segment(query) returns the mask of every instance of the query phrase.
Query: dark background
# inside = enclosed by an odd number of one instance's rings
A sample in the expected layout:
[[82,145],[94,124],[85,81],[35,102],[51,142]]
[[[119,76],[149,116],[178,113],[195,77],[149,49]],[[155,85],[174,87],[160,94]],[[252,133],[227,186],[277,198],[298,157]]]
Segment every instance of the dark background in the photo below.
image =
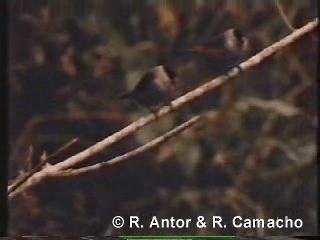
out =
[[[318,124],[317,97],[318,35],[310,34],[266,62],[210,95],[206,96],[184,109],[146,127],[108,152],[94,157],[89,163],[104,161],[136,147],[171,129],[177,124],[195,114],[204,115],[202,123],[186,131],[160,147],[157,151],[149,152],[138,159],[104,172],[75,179],[54,179],[46,181],[27,192],[9,200],[9,235],[136,235],[143,234],[180,235],[289,235],[294,234],[313,235],[317,234],[317,210],[316,131]],[[102,1],[66,0],[56,1],[8,0],[8,13],[9,135],[9,153],[8,172],[10,184],[22,171],[26,172],[36,165],[42,153],[50,154],[75,137],[80,137],[80,144],[70,152],[55,159],[52,165],[110,135],[148,112],[129,100],[120,100],[117,96],[132,88],[143,73],[158,64],[170,64],[181,77],[183,93],[188,91],[231,68],[247,57],[288,35],[291,31],[280,17],[274,1],[138,1],[126,0]],[[114,230],[110,220],[117,215],[123,216],[138,215],[147,222],[154,215],[164,218],[195,218],[200,215],[207,217],[220,214],[227,223],[237,214],[245,218],[274,218],[288,216],[293,219],[301,218],[304,224],[302,229],[198,229],[194,227],[183,229],[144,230],[124,228]],[[251,39],[252,47],[248,56],[237,56],[230,54],[216,56],[184,51],[205,45],[215,50],[224,47],[207,43],[229,28],[238,28]],[[299,28],[317,16],[317,1],[279,1],[294,27]],[[31,162],[27,157],[31,145],[36,156]]]

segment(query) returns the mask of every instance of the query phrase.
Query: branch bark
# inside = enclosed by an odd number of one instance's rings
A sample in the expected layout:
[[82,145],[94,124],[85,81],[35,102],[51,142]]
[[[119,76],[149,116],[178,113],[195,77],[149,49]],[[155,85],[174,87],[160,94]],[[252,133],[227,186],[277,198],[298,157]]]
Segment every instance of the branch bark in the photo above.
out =
[[46,165],[38,172],[33,175],[22,184],[14,191],[9,194],[9,197],[12,197],[18,193],[23,191],[37,184],[47,177],[72,169],[72,167],[85,162],[91,156],[106,150],[121,140],[131,135],[141,128],[150,123],[158,118],[177,110],[190,103],[196,100],[202,96],[211,92],[239,76],[241,72],[250,70],[262,63],[284,48],[297,41],[307,34],[315,30],[318,26],[318,17],[304,26],[291,33],[291,34],[263,50],[240,64],[239,66],[232,69],[225,75],[219,76],[178,98],[171,102],[170,106],[163,107],[155,114],[150,114],[137,120],[126,127],[101,141],[61,162],[54,165]]
[[110,160],[92,165],[91,166],[83,167],[79,169],[69,169],[65,171],[54,173],[53,177],[75,177],[86,174],[91,174],[108,168],[118,164],[127,162],[127,161],[144,153],[153,149],[157,148],[161,144],[168,140],[168,139],[190,127],[196,123],[200,120],[200,116],[195,116],[186,122],[182,124],[170,131],[159,137],[132,151],[125,153],[124,155],[118,156]]
[[170,106],[164,106],[155,114],[151,114],[141,118],[119,131],[81,152],[56,165],[60,170],[65,170],[76,164],[82,163],[91,156],[107,149],[124,138],[130,136],[139,129],[160,117],[170,113],[199,98],[202,96],[211,92],[239,75],[241,71],[247,71],[255,67],[285,47],[293,43],[308,33],[316,29],[318,25],[318,18],[295,31],[286,37],[263,50],[239,65],[239,67],[235,67],[229,71],[226,75],[222,75],[216,78],[215,78],[199,87],[176,99],[172,102]]

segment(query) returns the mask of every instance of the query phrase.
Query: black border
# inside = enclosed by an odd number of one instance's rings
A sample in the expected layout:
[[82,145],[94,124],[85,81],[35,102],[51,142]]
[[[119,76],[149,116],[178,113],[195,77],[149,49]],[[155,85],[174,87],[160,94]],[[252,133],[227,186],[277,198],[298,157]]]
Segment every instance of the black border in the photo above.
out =
[[0,217],[0,237],[7,236],[8,208],[7,191],[7,186],[8,154],[8,143],[7,139],[8,135],[8,86],[7,75],[8,77],[7,65],[7,58],[8,54],[7,41],[7,23],[8,19],[7,12],[7,1],[1,1],[0,14],[1,18],[0,23],[0,43],[1,53],[0,62],[1,70],[0,105],[1,112],[0,137],[1,141],[0,148],[1,164],[0,171]]

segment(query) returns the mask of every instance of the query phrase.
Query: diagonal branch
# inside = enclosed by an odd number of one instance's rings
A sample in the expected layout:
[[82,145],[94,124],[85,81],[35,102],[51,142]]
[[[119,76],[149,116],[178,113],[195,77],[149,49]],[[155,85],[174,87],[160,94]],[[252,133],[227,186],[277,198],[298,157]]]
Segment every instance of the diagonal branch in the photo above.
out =
[[33,168],[28,172],[14,181],[8,188],[8,192],[9,194],[14,191],[21,185],[29,178],[34,174],[39,171],[40,171],[43,166],[48,163],[54,158],[59,155],[65,152],[71,148],[79,142],[79,138],[75,138],[57,150],[57,151],[50,155],[40,160],[42,161],[39,163]]
[[137,120],[126,127],[101,141],[61,162],[54,165],[46,165],[43,169],[32,176],[14,192],[8,195],[11,197],[17,193],[37,184],[50,175],[71,169],[74,166],[84,162],[90,157],[107,149],[124,138],[129,136],[136,132],[137,130],[150,123],[158,118],[177,110],[190,103],[222,86],[234,78],[239,76],[241,72],[250,70],[262,63],[284,48],[297,41],[307,34],[315,30],[318,26],[318,17],[304,26],[298,29],[286,37],[266,48],[239,65],[239,66],[232,69],[225,75],[217,77],[171,102],[170,106],[163,107],[155,114],[150,114]]
[[291,23],[290,22],[288,18],[284,12],[282,5],[281,5],[279,0],[275,0],[274,3],[275,1],[275,5],[281,17],[288,28],[292,31],[296,30],[295,29]]
[[85,174],[91,174],[108,168],[118,164],[124,163],[148,151],[152,150],[156,148],[161,144],[168,140],[170,138],[190,127],[196,123],[201,119],[200,116],[196,116],[161,136],[149,142],[144,145],[137,148],[120,156],[118,156],[108,161],[103,162],[95,164],[90,166],[84,167],[77,169],[70,169],[57,173],[53,173],[51,177],[74,177],[81,176]]
[[81,152],[56,165],[57,168],[64,170],[70,168],[74,165],[85,161],[88,157],[105,150],[109,148],[114,144],[134,133],[139,129],[160,117],[170,113],[197,99],[223,85],[233,78],[237,77],[241,71],[247,71],[255,67],[285,47],[293,43],[308,33],[314,31],[318,25],[318,17],[315,20],[295,31],[286,37],[263,50],[239,65],[239,66],[232,69],[226,75],[222,75],[206,83],[171,102],[171,106],[163,106],[156,114],[151,114],[141,118],[119,131],[101,141]]

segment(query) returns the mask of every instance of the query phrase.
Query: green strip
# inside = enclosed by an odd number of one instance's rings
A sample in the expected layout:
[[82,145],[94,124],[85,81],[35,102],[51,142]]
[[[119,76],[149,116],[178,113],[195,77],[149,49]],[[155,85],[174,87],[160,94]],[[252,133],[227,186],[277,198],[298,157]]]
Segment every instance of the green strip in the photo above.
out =
[[145,240],[149,239],[151,240],[155,240],[159,239],[164,240],[187,240],[207,240],[205,239],[213,240],[211,239],[218,240],[233,240],[237,239],[236,236],[119,236],[119,239],[126,240],[136,240],[140,239]]

